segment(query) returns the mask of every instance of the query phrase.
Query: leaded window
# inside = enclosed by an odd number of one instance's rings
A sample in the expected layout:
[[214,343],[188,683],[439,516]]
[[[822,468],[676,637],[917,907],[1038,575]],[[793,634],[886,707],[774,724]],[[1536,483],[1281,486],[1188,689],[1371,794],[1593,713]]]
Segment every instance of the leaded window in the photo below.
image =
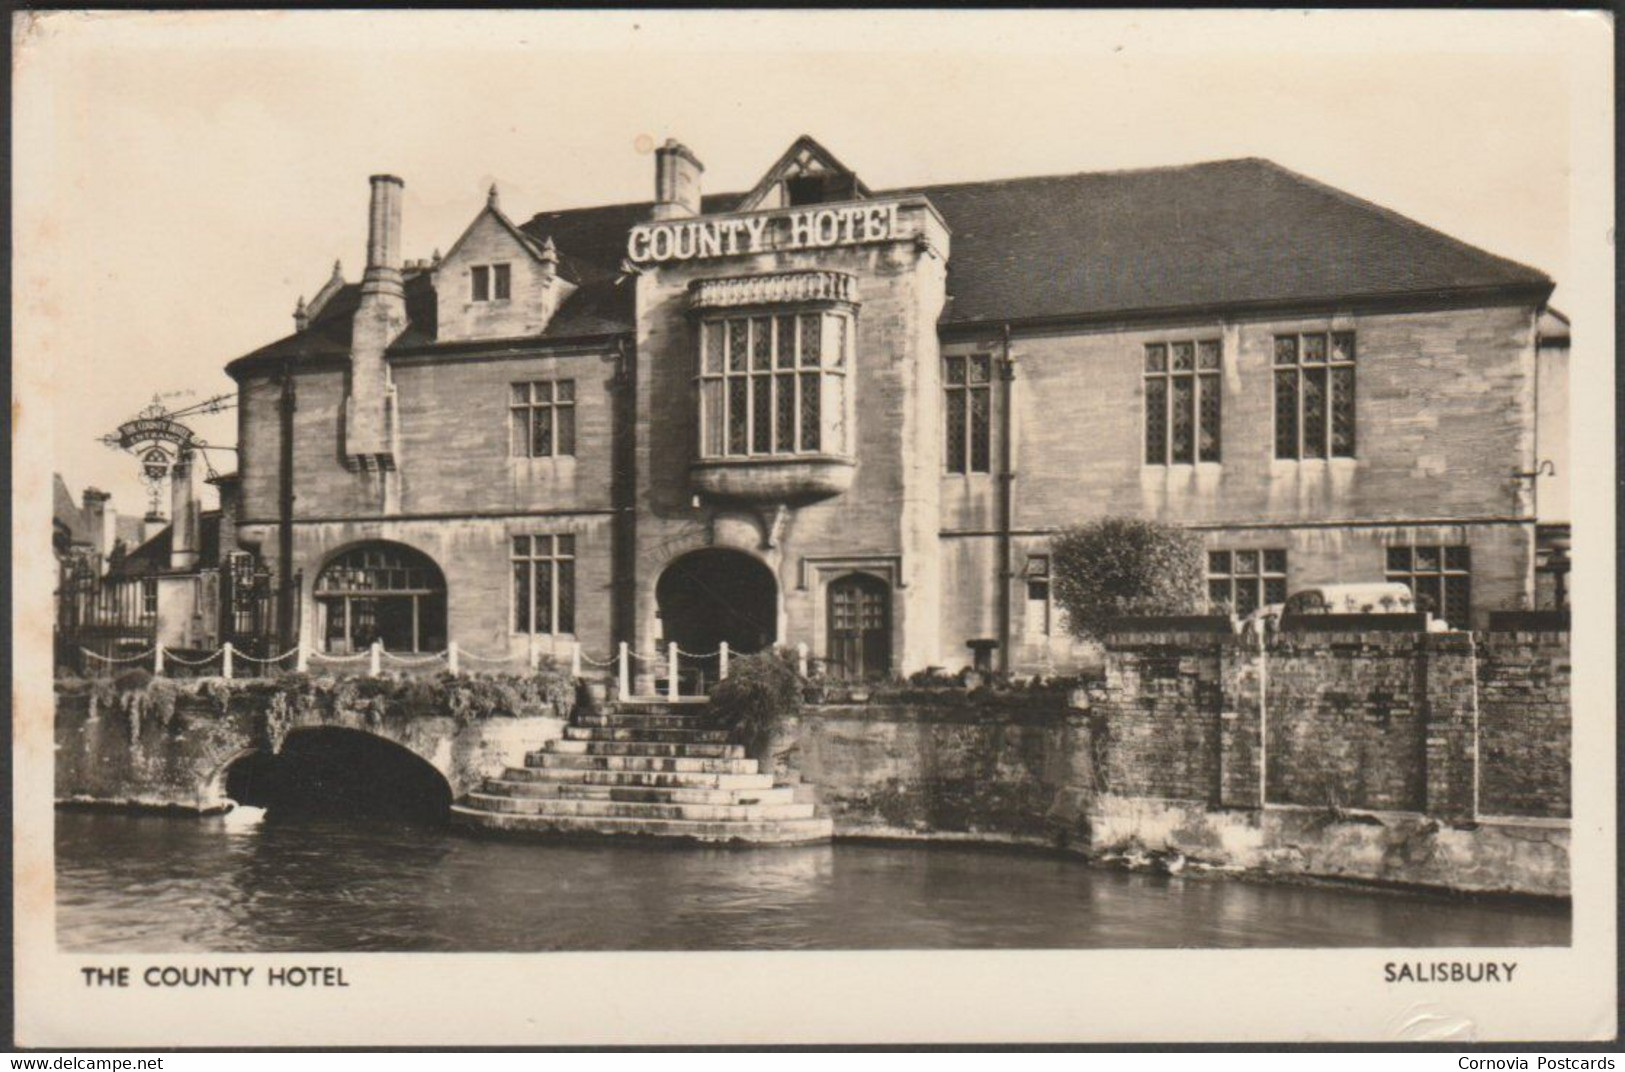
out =
[[988,354],[948,356],[944,358],[945,416],[945,450],[947,471],[953,473],[987,473],[991,471],[991,399],[992,357]]
[[1160,465],[1220,461],[1221,430],[1221,344],[1218,338],[1149,343],[1144,349],[1145,425],[1145,463]]
[[1212,550],[1208,554],[1207,574],[1209,602],[1214,609],[1245,617],[1261,606],[1283,603],[1287,596],[1287,553],[1285,549]]
[[569,634],[575,631],[575,539],[573,535],[525,535],[512,537],[512,559],[514,631],[521,634]]
[[792,314],[757,315],[708,320],[700,325],[700,363],[699,386],[701,453],[702,457],[791,455],[809,453],[847,454],[846,397],[851,340],[848,314],[829,312],[805,312]]
[[575,454],[576,426],[575,409],[576,397],[573,379],[512,384],[510,406],[511,434],[511,454],[521,457],[571,456]]
[[1355,456],[1355,334],[1351,332],[1280,334],[1274,339],[1275,455],[1281,459],[1319,459]]
[[1470,549],[1466,546],[1403,546],[1387,548],[1386,556],[1386,580],[1403,583],[1411,589],[1418,609],[1446,619],[1452,628],[1465,630],[1469,626],[1471,606],[1471,576]]

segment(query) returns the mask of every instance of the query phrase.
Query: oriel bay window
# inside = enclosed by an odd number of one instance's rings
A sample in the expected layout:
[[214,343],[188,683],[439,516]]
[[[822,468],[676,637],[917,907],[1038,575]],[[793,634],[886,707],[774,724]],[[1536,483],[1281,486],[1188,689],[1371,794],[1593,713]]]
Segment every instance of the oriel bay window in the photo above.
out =
[[514,598],[514,632],[521,634],[572,634],[575,629],[575,538],[571,535],[523,535],[513,537],[511,558]]
[[699,381],[701,456],[705,458],[810,454],[848,455],[847,396],[853,334],[850,315],[844,312],[816,311],[749,315],[705,320],[700,325],[700,368]]
[[1145,461],[1151,465],[1185,464],[1220,461],[1221,411],[1221,342],[1216,339],[1148,343],[1144,349],[1145,423]]
[[1274,370],[1275,456],[1279,459],[1320,459],[1355,456],[1355,335],[1352,331],[1277,335],[1274,344]]

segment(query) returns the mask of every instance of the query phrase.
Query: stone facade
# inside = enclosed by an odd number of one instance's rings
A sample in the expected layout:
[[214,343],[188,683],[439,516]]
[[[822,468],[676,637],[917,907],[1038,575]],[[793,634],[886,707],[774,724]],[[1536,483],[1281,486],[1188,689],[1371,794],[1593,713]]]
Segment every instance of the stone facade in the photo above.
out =
[[[324,288],[319,313],[301,308],[300,334],[232,364],[241,391],[241,541],[282,571],[299,573],[304,636],[324,636],[318,580],[335,555],[374,540],[401,543],[430,556],[445,575],[448,635],[469,651],[515,657],[533,644],[518,628],[509,550],[516,535],[574,535],[576,622],[541,638],[542,649],[608,658],[622,641],[646,656],[683,630],[663,616],[661,580],[705,550],[740,551],[771,573],[772,590],[751,613],[770,622],[770,638],[842,667],[835,586],[862,577],[885,594],[873,623],[881,673],[966,665],[969,640],[997,641],[996,666],[1026,673],[1062,672],[1100,656],[1069,638],[1057,612],[1025,574],[1058,529],[1107,514],[1158,518],[1198,528],[1213,550],[1284,550],[1286,587],[1384,579],[1387,549],[1407,545],[1469,548],[1472,623],[1482,627],[1490,611],[1532,605],[1535,515],[1529,480],[1536,442],[1536,325],[1550,284],[1463,294],[1294,296],[1263,311],[1247,305],[957,321],[968,297],[955,286],[956,242],[981,259],[995,220],[960,236],[929,193],[872,194],[807,138],[742,201],[698,196],[702,167],[681,146],[661,150],[658,204],[548,215],[517,228],[491,200],[444,260],[368,266],[369,279],[399,268],[411,324],[388,350],[383,384],[344,333],[345,293]],[[852,333],[842,387],[806,420],[838,421],[838,445],[713,458],[702,441],[701,324],[709,317],[772,318],[807,313],[845,317]],[[1337,331],[1357,338],[1354,456],[1301,461],[1276,459],[1272,359],[1276,335]],[[1220,340],[1218,461],[1146,464],[1145,344],[1195,336]],[[986,471],[952,472],[947,460],[945,357],[988,355]],[[570,381],[574,447],[534,458],[515,446],[509,404],[515,384]],[[344,440],[364,375],[366,398],[385,397],[383,444],[358,455]],[[292,377],[292,518],[283,518],[281,377]],[[474,269],[509,264],[508,298],[475,301]],[[786,191],[821,176],[847,200],[804,205]],[[369,242],[369,257],[399,249],[388,235]],[[279,561],[284,521],[291,529],[292,561]],[[399,227],[387,211],[374,211],[374,227]]]

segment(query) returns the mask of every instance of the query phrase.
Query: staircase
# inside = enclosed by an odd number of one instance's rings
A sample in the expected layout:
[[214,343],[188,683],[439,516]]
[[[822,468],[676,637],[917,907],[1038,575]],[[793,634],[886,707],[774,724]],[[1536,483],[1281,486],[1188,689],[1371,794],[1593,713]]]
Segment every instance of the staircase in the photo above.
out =
[[817,815],[813,802],[796,803],[794,787],[776,784],[726,731],[706,727],[704,701],[672,702],[617,702],[602,712],[574,717],[563,736],[526,755],[525,767],[511,767],[451,808],[454,825],[491,832],[546,835],[638,835],[699,841],[785,844],[823,841],[832,837],[832,820]]

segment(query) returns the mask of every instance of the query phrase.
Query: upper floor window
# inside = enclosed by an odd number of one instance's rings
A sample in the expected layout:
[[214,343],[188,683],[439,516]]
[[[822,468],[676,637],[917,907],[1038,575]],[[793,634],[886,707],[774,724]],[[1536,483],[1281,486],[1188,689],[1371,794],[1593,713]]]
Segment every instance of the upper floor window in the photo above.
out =
[[761,455],[848,454],[847,385],[852,335],[850,315],[840,312],[801,312],[707,320],[700,325],[701,356],[699,382],[701,453],[706,458]]
[[575,538],[572,534],[515,536],[512,540],[511,561],[514,589],[514,632],[525,634],[569,634],[575,632]]
[[1418,609],[1445,618],[1454,629],[1468,629],[1471,603],[1470,550],[1467,546],[1406,546],[1387,548],[1385,577],[1388,581],[1404,583],[1411,589]]
[[511,455],[521,457],[573,456],[575,452],[575,393],[573,379],[512,384],[510,407],[511,437]]
[[476,266],[472,268],[472,298],[473,302],[499,301],[508,300],[511,296],[511,267],[508,263],[484,266]]
[[945,414],[945,450],[947,471],[951,473],[988,473],[991,469],[991,400],[992,358],[990,354],[949,355],[944,358]]
[[1220,461],[1221,423],[1221,342],[1217,339],[1148,343],[1144,351],[1145,421],[1145,463],[1159,465]]
[[1246,616],[1261,606],[1282,603],[1287,599],[1287,553],[1285,549],[1214,551],[1208,553],[1207,573],[1209,602],[1216,609],[1225,609],[1238,616]]
[[1275,456],[1279,459],[1321,459],[1355,456],[1355,333],[1349,332],[1276,335],[1274,343],[1275,410]]

